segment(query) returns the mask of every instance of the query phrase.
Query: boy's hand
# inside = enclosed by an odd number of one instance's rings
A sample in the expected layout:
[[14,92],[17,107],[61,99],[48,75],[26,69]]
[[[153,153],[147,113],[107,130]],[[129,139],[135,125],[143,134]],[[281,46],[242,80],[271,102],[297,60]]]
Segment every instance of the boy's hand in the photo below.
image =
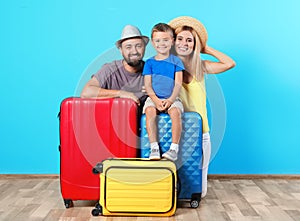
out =
[[168,110],[168,109],[173,103],[171,100],[167,99],[162,101],[163,103],[164,110]]
[[164,101],[160,99],[158,99],[154,101],[156,106],[157,110],[161,112],[165,110],[164,105]]

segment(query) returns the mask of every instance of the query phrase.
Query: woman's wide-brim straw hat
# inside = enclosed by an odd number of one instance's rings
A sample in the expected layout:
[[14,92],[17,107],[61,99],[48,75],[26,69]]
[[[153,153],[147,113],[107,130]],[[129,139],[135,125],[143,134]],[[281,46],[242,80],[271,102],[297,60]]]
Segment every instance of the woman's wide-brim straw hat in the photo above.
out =
[[198,36],[200,39],[202,48],[206,45],[208,37],[208,35],[206,29],[202,23],[198,20],[192,17],[186,16],[181,16],[174,19],[169,22],[169,25],[175,30],[180,27],[184,26],[188,26],[194,29],[198,35]]

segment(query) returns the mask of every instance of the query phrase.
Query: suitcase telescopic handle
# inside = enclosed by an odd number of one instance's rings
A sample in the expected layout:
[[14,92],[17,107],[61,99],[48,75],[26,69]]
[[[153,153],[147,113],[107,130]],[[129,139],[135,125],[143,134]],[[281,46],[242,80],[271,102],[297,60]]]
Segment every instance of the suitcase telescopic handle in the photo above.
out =
[[98,163],[93,169],[92,172],[95,174],[99,174],[103,172],[103,164],[102,163]]

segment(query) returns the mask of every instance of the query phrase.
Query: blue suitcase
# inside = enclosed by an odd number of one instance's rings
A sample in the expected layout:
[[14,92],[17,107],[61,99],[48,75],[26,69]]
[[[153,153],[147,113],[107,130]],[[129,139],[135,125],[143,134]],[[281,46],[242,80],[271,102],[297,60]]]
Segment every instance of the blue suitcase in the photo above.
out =
[[[176,161],[179,183],[179,190],[178,199],[181,201],[190,201],[191,208],[198,208],[201,199],[202,185],[202,120],[200,115],[195,112],[184,112],[182,116],[182,131],[178,160]],[[158,141],[162,153],[166,152],[170,147],[172,140],[171,126],[172,124],[171,120],[168,114],[162,113],[157,117],[158,129]],[[141,121],[141,158],[149,158],[150,146],[146,126],[146,116],[142,114]]]

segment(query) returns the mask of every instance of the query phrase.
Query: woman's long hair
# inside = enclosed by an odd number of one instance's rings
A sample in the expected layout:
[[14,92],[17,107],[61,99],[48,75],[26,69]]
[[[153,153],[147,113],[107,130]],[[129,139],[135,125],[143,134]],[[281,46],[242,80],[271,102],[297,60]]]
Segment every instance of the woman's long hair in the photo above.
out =
[[203,78],[204,74],[202,69],[200,53],[202,48],[200,39],[197,34],[195,30],[191,27],[187,26],[182,26],[174,30],[176,37],[177,35],[177,34],[183,31],[190,31],[194,38],[194,44],[193,53],[190,54],[189,61],[191,62],[191,66],[189,70],[188,71],[194,76],[197,81],[201,81]]

